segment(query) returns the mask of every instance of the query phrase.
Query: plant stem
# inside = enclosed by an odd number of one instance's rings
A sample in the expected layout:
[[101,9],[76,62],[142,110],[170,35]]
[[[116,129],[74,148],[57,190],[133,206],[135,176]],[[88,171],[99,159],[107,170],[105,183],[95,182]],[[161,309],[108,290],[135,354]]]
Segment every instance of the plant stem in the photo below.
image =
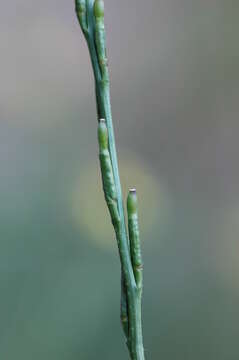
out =
[[[144,355],[142,335],[141,314],[142,276],[142,268],[141,263],[139,272],[141,280],[138,284],[138,278],[135,270],[138,266],[135,262],[134,250],[135,244],[139,247],[139,242],[136,244],[134,240],[135,231],[131,231],[132,227],[132,217],[130,213],[132,209],[128,209],[129,227],[129,239],[127,233],[119,172],[111,110],[110,95],[110,85],[108,67],[106,55],[104,23],[104,5],[102,0],[76,0],[76,11],[80,24],[88,45],[95,81],[95,87],[98,119],[99,123],[98,134],[100,154],[100,159],[103,187],[106,201],[114,228],[118,245],[122,272],[121,301],[121,319],[130,355],[132,360],[144,360]],[[136,221],[134,228],[138,231],[137,218],[133,217]],[[137,233],[136,236],[139,241]]]

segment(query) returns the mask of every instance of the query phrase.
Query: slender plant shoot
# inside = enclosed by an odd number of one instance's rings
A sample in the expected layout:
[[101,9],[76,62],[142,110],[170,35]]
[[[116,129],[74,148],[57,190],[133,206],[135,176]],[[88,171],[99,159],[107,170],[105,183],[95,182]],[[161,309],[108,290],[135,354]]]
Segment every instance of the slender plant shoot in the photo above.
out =
[[121,267],[121,322],[130,356],[132,360],[144,360],[144,352],[142,334],[141,311],[142,283],[142,262],[139,235],[137,203],[136,189],[130,189],[127,200],[128,232],[126,225],[119,173],[112,118],[110,98],[110,82],[106,52],[104,18],[104,4],[103,0],[75,0],[76,12],[79,22],[88,46],[95,80],[95,88],[98,122],[98,131],[99,157],[104,195],[114,229],[119,251]]

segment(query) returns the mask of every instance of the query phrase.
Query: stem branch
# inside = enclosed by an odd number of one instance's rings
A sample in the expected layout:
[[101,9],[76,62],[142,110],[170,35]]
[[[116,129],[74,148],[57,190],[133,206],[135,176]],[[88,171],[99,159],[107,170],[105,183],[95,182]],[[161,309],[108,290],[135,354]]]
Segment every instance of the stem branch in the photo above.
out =
[[[142,269],[139,239],[138,232],[138,222],[136,214],[136,208],[134,208],[132,214],[132,208],[128,206],[128,215],[129,239],[127,233],[118,164],[111,110],[109,74],[106,54],[104,20],[104,7],[103,0],[75,0],[77,16],[88,45],[95,81],[95,88],[98,120],[99,124],[98,128],[99,154],[104,194],[114,228],[118,245],[121,265],[122,282],[121,289],[121,320],[129,352],[132,360],[144,360],[144,353],[142,336],[141,313],[142,279]],[[130,200],[131,192],[128,198],[128,205]],[[140,258],[140,264],[137,263]]]

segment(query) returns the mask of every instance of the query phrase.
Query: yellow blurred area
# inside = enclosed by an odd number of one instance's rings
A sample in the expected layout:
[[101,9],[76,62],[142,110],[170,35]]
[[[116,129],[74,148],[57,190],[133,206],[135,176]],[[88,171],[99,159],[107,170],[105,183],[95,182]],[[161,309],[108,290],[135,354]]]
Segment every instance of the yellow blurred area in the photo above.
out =
[[[141,235],[142,241],[146,241],[147,233],[155,228],[155,224],[158,227],[163,226],[167,223],[170,212],[171,202],[170,196],[165,185],[160,183],[158,177],[155,176],[150,168],[147,168],[146,164],[141,161],[132,154],[125,154],[120,159],[120,165],[121,182],[124,201],[126,201],[127,195],[127,191],[131,188],[137,188],[139,207],[139,215]],[[79,228],[84,227],[89,234],[89,239],[97,243],[97,245],[112,248],[114,235],[107,208],[103,196],[102,184],[100,174],[99,163],[90,164],[86,169],[81,169],[81,174],[74,187],[72,194],[72,211],[74,220]],[[159,240],[155,237],[155,241]]]

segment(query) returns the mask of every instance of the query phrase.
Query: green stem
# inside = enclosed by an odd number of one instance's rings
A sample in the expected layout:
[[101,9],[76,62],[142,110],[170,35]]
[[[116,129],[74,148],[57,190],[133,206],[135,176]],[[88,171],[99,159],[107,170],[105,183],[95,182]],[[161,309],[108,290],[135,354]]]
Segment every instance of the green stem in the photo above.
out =
[[[76,11],[80,24],[88,45],[95,81],[95,87],[98,119],[99,123],[99,128],[98,133],[100,152],[100,160],[103,186],[106,202],[109,209],[117,240],[122,270],[122,284],[121,313],[124,317],[122,323],[130,354],[132,360],[144,360],[144,354],[142,336],[141,313],[141,298],[142,288],[137,285],[134,269],[132,250],[130,246],[126,228],[122,195],[117,156],[112,118],[110,98],[110,86],[105,44],[104,17],[104,6],[102,0],[76,0]],[[106,126],[103,123],[105,118]]]
[[138,214],[138,208],[136,190],[132,188],[129,192],[127,200],[128,227],[129,233],[130,250],[131,258],[137,289],[136,287],[134,296],[135,304],[134,311],[129,315],[133,317],[129,319],[130,323],[134,324],[134,326],[130,327],[130,339],[135,339],[131,345],[131,355],[132,359],[144,359],[143,342],[142,334],[141,317],[141,303],[143,280],[143,266],[141,252],[140,239],[139,235]]
[[130,325],[130,339],[132,339],[130,342],[130,349],[131,359],[134,360],[143,360],[145,359],[144,355],[143,340],[142,334],[141,313],[141,295],[140,291],[136,290],[134,296],[134,301],[135,305],[131,312],[129,320],[132,325],[131,327]]

